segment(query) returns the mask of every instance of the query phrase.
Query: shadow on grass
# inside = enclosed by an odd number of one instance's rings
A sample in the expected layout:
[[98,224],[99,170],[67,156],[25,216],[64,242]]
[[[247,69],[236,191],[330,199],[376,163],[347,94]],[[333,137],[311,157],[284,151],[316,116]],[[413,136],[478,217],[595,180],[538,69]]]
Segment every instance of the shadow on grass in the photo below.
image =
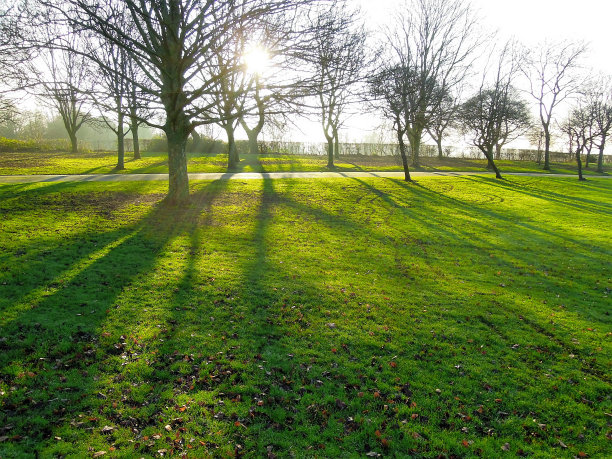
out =
[[[451,454],[463,454],[461,424],[439,424],[438,411],[455,413],[486,397],[495,413],[504,407],[481,389],[483,366],[489,379],[499,364],[478,352],[468,373],[476,381],[471,387],[452,365],[466,356],[456,354],[475,328],[502,328],[505,317],[486,315],[507,305],[495,303],[472,309],[475,321],[462,320],[470,291],[457,292],[433,276],[413,282],[401,272],[411,260],[426,264],[434,260],[411,250],[418,244],[431,253],[452,248],[488,248],[485,230],[508,224],[513,217],[458,200],[428,188],[389,180],[395,187],[379,187],[358,179],[360,203],[381,199],[383,206],[373,205],[372,215],[357,214],[342,194],[344,182],[328,182],[330,192],[315,196],[300,195],[292,181],[278,185],[266,178],[257,193],[236,193],[226,180],[197,186],[188,206],[181,208],[156,207],[140,221],[108,233],[107,252],[86,265],[70,282],[4,327],[0,321],[1,337],[11,337],[11,345],[1,340],[0,379],[16,387],[0,410],[0,423],[13,425],[10,434],[30,437],[14,441],[50,456],[68,451],[82,455],[94,436],[105,447],[119,443],[117,455],[132,456],[185,453],[190,436],[203,441],[211,456],[236,456],[245,451],[254,456],[302,454],[310,446],[314,455],[336,456],[362,454],[382,448],[376,430],[393,438],[389,454],[430,455],[457,445]],[[308,278],[295,277],[290,265],[307,260],[282,232],[289,221],[296,224],[289,231],[301,232],[303,224],[312,242],[340,254],[342,282],[350,289],[337,301],[316,276],[325,276],[320,270]],[[365,291],[350,295],[352,276],[371,267],[383,283],[398,283],[394,298],[373,301]],[[404,418],[410,430],[449,434],[443,445],[421,445],[401,432]],[[445,243],[438,247],[401,236],[427,227],[442,231]],[[409,396],[399,390],[406,381],[412,381],[419,412],[431,418],[427,421],[410,421]],[[448,225],[455,212],[493,223],[454,228]],[[431,395],[443,375],[454,382],[453,396]],[[353,232],[376,249],[360,257],[354,250]],[[514,335],[505,331],[496,345],[511,354]],[[157,316],[137,301],[160,296]],[[502,268],[528,259],[524,253],[504,257]],[[140,323],[160,332],[140,338]],[[511,398],[517,386],[506,381],[504,399]],[[443,305],[451,311],[426,315],[422,308],[435,309]],[[369,420],[362,426],[347,419],[363,415]],[[503,430],[506,423],[490,420],[487,424]],[[122,292],[151,289],[150,296]],[[538,361],[524,365],[541,374]],[[443,336],[438,340],[427,339],[434,329]],[[516,304],[507,314],[526,313]],[[372,317],[365,317],[366,303],[373,306]],[[222,206],[226,221],[220,221],[216,211]],[[238,230],[231,217],[246,221]],[[218,263],[222,251],[230,267]],[[480,269],[493,269],[486,257]],[[398,369],[387,365],[397,355]],[[226,276],[231,282],[215,282],[216,277]],[[326,256],[312,261],[324,266]],[[95,300],[82,306],[80,297]],[[536,233],[535,244],[547,239]],[[100,334],[114,324],[108,337]],[[64,452],[53,448],[64,441]],[[107,422],[112,431],[100,433]],[[432,398],[433,407],[421,406]],[[195,457],[206,456],[201,448]],[[328,317],[320,307],[330,308]],[[368,290],[382,287],[366,284]],[[150,391],[139,397],[146,385]]]
[[[609,212],[612,210],[612,204],[607,204],[601,201],[597,201],[575,196],[570,197],[562,194],[540,188],[534,188],[527,185],[515,182],[501,181],[487,177],[479,176],[466,176],[466,179],[476,182],[485,183],[490,186],[520,193],[533,197],[570,207],[583,211],[596,212],[594,213]],[[581,182],[576,181],[575,185],[579,183]]]
[[[0,412],[0,424],[9,427],[11,438],[25,450],[34,453],[39,445],[53,438],[55,432],[69,420],[79,419],[76,414],[98,410],[104,401],[95,395],[99,388],[96,381],[108,364],[107,358],[122,353],[122,343],[100,343],[100,329],[109,313],[117,307],[115,300],[133,282],[152,271],[161,250],[181,231],[192,231],[201,213],[223,188],[213,182],[192,196],[190,205],[183,208],[171,208],[160,202],[139,221],[96,236],[78,251],[81,260],[91,259],[81,266],[64,282],[47,284],[47,288],[39,289],[37,297],[15,311],[13,303],[6,306],[13,309],[8,318],[2,310],[0,325],[0,381],[14,388],[8,397],[4,397]],[[57,278],[76,261],[71,256],[83,235],[77,235],[63,248],[64,240],[38,254],[44,261],[51,257],[56,261],[51,264],[48,280]],[[61,184],[49,185],[59,192],[63,188]]]

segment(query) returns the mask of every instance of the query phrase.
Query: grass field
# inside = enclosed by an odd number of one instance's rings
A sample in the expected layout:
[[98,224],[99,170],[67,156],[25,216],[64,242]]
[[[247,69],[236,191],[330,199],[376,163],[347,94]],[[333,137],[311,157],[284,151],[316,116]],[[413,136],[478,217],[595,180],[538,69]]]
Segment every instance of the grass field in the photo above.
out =
[[[124,171],[114,171],[117,162],[116,153],[108,152],[92,152],[73,154],[65,152],[5,153],[0,152],[0,175],[53,174],[148,173],[168,173],[166,153],[144,153],[142,160],[132,160],[127,153]],[[326,156],[305,156],[276,154],[262,155],[243,154],[236,171],[244,172],[328,171]],[[403,171],[399,158],[374,156],[344,156],[335,163],[337,171]],[[447,158],[443,159],[424,157],[419,171],[486,171],[486,161],[457,158]],[[201,155],[189,154],[188,172],[227,172],[227,155]],[[502,172],[545,172],[540,165],[531,161],[498,161],[497,163]],[[577,174],[577,166],[573,163],[552,163],[551,173],[564,174]],[[583,172],[588,175],[596,174],[596,165],[594,164]],[[608,164],[604,169],[607,174],[612,168]]]
[[238,457],[388,457],[412,455],[416,457],[603,457],[611,451],[611,273],[612,181],[594,178],[580,184],[576,179],[512,177],[503,181],[476,176],[423,178],[413,185],[389,179],[273,180],[193,182],[191,204],[183,208],[169,208],[160,203],[167,186],[156,182],[0,185],[0,457]]

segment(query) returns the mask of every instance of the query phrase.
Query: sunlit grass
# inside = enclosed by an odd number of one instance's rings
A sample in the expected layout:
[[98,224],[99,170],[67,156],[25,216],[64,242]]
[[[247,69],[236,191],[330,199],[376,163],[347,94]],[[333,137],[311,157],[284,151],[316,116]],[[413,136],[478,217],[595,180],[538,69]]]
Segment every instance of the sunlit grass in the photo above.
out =
[[[98,174],[119,173],[123,174],[146,173],[168,173],[167,158],[165,153],[144,153],[141,160],[130,159],[130,153],[126,155],[125,170],[115,171],[117,161],[115,152],[94,152],[73,154],[64,152],[47,153],[37,152],[35,153],[0,153],[0,175],[55,174]],[[326,156],[274,154],[265,154],[259,155],[243,154],[234,172],[299,172],[328,171]],[[403,171],[399,157],[363,156],[343,156],[335,162],[335,171]],[[419,168],[410,168],[414,171],[486,171],[486,161],[460,158],[447,158],[443,159],[423,157]],[[189,154],[188,172],[194,173],[211,172],[218,173],[227,171],[227,155],[223,154],[209,155]],[[534,161],[508,161],[504,160],[497,163],[502,172],[546,172]],[[577,166],[573,163],[552,163],[550,173],[565,174],[577,174]],[[583,172],[588,175],[596,174],[596,165],[593,164]],[[610,165],[606,165],[604,169],[609,174]]]
[[583,184],[574,179],[513,177],[503,182],[481,177],[420,179],[415,186],[388,179],[290,180],[193,182],[190,206],[170,209],[159,203],[167,188],[160,182],[0,185],[0,457],[63,456],[83,458],[105,450],[106,457],[225,456],[332,457],[378,453],[384,455],[509,457],[527,453],[538,457],[605,456],[609,443],[611,324],[610,318],[612,181],[594,178]]

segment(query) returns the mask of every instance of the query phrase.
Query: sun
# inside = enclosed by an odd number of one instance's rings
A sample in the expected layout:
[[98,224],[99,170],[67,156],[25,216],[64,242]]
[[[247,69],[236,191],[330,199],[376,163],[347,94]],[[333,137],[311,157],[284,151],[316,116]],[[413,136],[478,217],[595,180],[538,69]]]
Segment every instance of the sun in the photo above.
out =
[[258,45],[250,47],[243,57],[245,63],[248,71],[250,73],[258,75],[262,75],[269,68],[270,64],[270,58],[267,50],[262,47]]

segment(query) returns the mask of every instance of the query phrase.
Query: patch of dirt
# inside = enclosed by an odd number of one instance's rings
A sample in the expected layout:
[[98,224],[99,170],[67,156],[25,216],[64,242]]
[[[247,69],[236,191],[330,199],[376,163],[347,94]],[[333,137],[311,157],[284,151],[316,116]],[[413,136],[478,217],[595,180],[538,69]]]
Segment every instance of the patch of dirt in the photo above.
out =
[[31,168],[44,166],[49,164],[49,158],[38,156],[33,153],[2,153],[0,156],[0,168],[13,168],[17,169],[22,168]]
[[144,194],[104,191],[102,192],[76,193],[58,193],[39,195],[22,195],[5,203],[6,207],[0,205],[0,213],[19,211],[26,211],[36,208],[45,208],[60,212],[82,212],[89,211],[109,218],[113,212],[124,208],[131,204],[150,203],[154,203],[163,199],[165,195],[160,193],[154,194]]

